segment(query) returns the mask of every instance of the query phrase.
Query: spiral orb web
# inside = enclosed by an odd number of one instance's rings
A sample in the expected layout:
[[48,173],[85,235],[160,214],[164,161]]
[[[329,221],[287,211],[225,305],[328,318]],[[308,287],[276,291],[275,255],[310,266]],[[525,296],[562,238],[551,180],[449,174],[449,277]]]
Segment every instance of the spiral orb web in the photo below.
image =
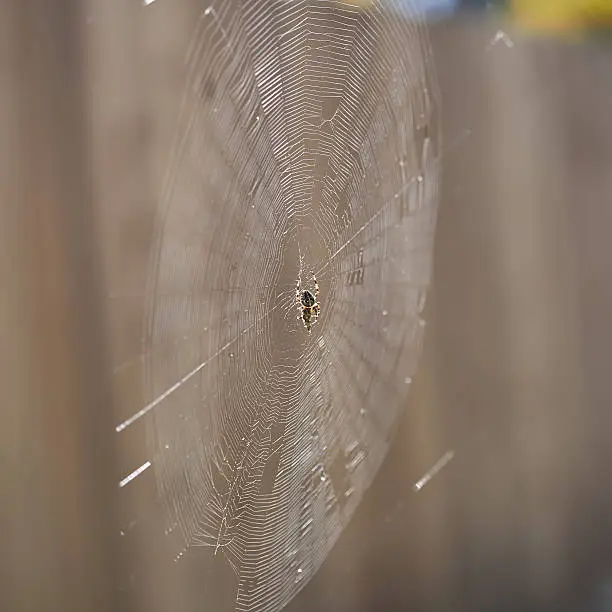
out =
[[[145,410],[159,494],[167,511],[169,531],[180,533],[185,546],[202,545],[231,565],[237,576],[236,610],[280,610],[312,577],[354,512],[384,458],[418,360],[424,328],[421,315],[430,273],[438,178],[436,103],[430,53],[423,23],[400,16],[407,2],[310,0],[219,2],[204,5],[187,54],[188,78],[158,215],[147,291],[146,390],[151,402]],[[320,286],[320,314],[309,335],[300,318],[295,282],[314,292],[313,272]]]

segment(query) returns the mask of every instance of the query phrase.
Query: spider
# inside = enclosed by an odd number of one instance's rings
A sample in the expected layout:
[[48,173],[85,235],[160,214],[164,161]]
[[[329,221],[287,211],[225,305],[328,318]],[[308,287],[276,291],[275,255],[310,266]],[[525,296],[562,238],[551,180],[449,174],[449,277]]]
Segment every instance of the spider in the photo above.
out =
[[314,284],[314,294],[309,290],[301,290],[301,283],[299,277],[296,286],[296,301],[302,313],[297,318],[301,318],[306,329],[310,334],[311,330],[311,327],[316,321],[320,312],[320,307],[317,301],[319,293],[319,286],[313,272],[312,277]]

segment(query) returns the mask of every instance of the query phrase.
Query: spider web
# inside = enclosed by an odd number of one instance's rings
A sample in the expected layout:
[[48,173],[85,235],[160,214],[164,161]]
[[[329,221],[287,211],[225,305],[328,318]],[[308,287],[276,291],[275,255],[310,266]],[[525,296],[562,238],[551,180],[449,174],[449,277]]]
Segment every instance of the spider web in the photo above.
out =
[[[163,193],[160,199],[146,296],[147,318],[144,351],[148,404],[116,429],[146,417],[155,476],[170,530],[180,533],[185,547],[201,545],[231,565],[237,577],[236,610],[280,610],[312,577],[354,512],[386,454],[419,357],[424,327],[421,315],[430,274],[438,174],[434,84],[424,25],[399,16],[407,2],[314,0],[219,2],[204,5],[187,54],[188,76]],[[300,319],[295,293],[296,279],[313,292],[313,272],[320,286],[320,314],[309,335]]]

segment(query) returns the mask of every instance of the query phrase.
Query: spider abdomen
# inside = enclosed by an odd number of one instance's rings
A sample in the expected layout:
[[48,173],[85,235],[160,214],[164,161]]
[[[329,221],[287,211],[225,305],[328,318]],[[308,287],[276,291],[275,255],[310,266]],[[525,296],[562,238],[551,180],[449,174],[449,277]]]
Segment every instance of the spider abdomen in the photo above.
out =
[[300,299],[302,305],[307,308],[310,308],[314,306],[316,302],[315,297],[310,291],[306,290],[302,292]]

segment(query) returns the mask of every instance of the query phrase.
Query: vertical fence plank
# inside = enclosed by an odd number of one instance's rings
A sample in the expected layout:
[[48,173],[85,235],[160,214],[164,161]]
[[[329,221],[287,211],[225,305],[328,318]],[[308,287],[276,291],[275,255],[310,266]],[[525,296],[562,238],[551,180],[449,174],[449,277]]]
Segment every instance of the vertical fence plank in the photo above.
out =
[[98,255],[92,212],[88,135],[84,85],[81,3],[77,0],[9,0],[0,8],[0,70],[2,74],[0,162],[2,169],[0,213],[3,296],[0,313],[3,336],[3,407],[1,411],[3,561],[1,576],[2,610],[64,612],[117,610],[113,600],[115,468],[112,441],[112,395],[108,377]]

